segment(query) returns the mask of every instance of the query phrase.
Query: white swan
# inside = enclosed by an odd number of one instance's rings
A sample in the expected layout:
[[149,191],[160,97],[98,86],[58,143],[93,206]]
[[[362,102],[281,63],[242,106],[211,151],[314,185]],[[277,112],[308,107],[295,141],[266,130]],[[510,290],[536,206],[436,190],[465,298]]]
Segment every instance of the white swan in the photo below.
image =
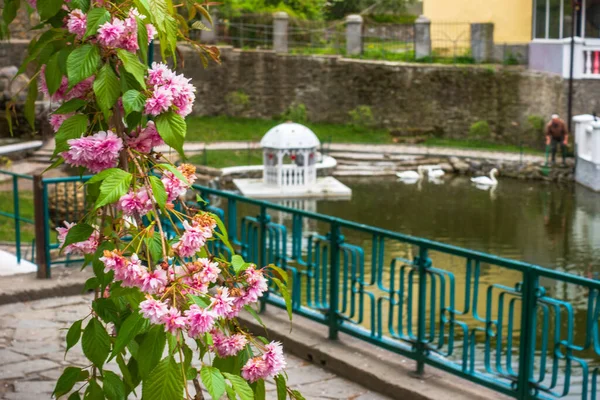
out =
[[499,183],[498,182],[495,177],[495,176],[498,171],[495,167],[490,171],[490,175],[489,177],[485,176],[475,177],[476,178],[471,178],[471,182],[472,182],[478,185],[487,186],[495,186]]
[[439,178],[445,175],[445,172],[441,169],[430,169],[428,172],[428,176],[430,179],[434,179]]
[[397,177],[403,180],[410,180],[408,181],[416,180],[414,181],[421,179],[423,176],[422,167],[418,165],[417,171],[405,171],[396,173]]

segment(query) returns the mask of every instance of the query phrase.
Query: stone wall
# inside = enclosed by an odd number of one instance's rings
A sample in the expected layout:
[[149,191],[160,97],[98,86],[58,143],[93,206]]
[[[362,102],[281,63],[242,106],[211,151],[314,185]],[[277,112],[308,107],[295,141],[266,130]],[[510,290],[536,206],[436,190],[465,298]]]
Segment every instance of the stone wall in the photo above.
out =
[[[341,58],[337,56],[312,56],[277,54],[267,51],[243,51],[222,47],[222,66],[212,65],[205,71],[198,57],[189,50],[182,48],[184,63],[183,71],[199,89],[194,111],[197,115],[214,115],[225,114],[269,118],[280,115],[293,103],[305,103],[310,120],[324,122],[345,123],[349,121],[348,112],[361,105],[370,106],[378,124],[389,128],[400,135],[416,135],[432,133],[443,137],[466,138],[471,125],[478,121],[487,121],[491,129],[490,139],[505,143],[543,145],[538,132],[532,131],[527,120],[529,116],[548,117],[555,112],[566,118],[568,83],[558,76],[529,71],[521,67],[457,66],[400,63]],[[581,80],[574,83],[574,115],[599,111],[600,99],[597,95],[600,85],[600,81]],[[0,67],[19,64],[25,56],[27,40],[12,40],[0,43]],[[250,101],[248,105],[231,104],[231,94],[240,90],[249,96]]]
[[520,143],[527,128],[527,117],[531,115],[547,116],[564,109],[563,83],[561,78],[525,70],[519,67],[501,68],[474,66],[454,66],[399,63],[340,58],[335,56],[317,56],[283,55],[265,51],[241,51],[223,47],[222,65],[203,70],[198,59],[191,54],[187,54],[184,73],[192,78],[199,91],[195,112],[204,115],[214,115],[232,112],[227,101],[227,94],[240,90],[249,95],[250,103],[241,113],[250,117],[270,117],[281,114],[293,103],[305,103],[310,120],[326,122],[348,123],[348,112],[360,105],[370,106],[376,119],[380,125],[402,132],[432,132],[447,137],[465,137],[474,121],[487,121],[492,129],[491,139],[509,143]]

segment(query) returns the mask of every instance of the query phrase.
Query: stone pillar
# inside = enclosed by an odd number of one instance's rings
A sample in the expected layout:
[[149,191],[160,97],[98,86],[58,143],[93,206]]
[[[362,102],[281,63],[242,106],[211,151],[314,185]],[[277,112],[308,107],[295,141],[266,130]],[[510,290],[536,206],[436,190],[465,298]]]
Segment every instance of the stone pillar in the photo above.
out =
[[348,15],[346,18],[346,55],[358,55],[362,54],[362,28],[363,18],[359,15]]
[[202,16],[201,23],[211,30],[207,30],[209,31],[202,30],[200,34],[200,42],[207,44],[213,44],[217,42],[218,32],[217,33],[218,23],[218,13],[217,9],[211,9],[210,12],[212,20],[212,25],[210,22],[203,14]]
[[471,26],[471,50],[472,56],[477,63],[487,62],[493,60],[494,44],[494,23],[473,23]]
[[273,30],[273,50],[278,53],[288,53],[288,23],[289,17],[287,13],[282,11],[274,13]]
[[422,15],[415,21],[414,37],[415,47],[415,58],[420,59],[431,56],[432,51],[431,34],[431,22],[428,18]]

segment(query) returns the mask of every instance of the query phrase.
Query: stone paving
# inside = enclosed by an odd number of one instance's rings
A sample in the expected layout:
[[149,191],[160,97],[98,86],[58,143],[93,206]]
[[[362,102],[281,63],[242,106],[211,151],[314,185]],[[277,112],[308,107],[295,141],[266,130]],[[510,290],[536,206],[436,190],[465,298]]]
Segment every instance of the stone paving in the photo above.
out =
[[[67,329],[72,322],[89,314],[91,297],[87,295],[52,298],[24,303],[16,303],[0,306],[0,399],[11,400],[35,400],[50,399],[56,379],[60,376],[64,367],[69,365],[84,366],[88,365],[79,345],[70,350],[65,358],[64,353],[64,338]],[[300,390],[307,399],[323,399],[384,400],[388,398],[372,392],[363,387],[335,375],[293,356],[287,355],[288,367],[289,385],[295,389]],[[276,399],[275,386],[272,382],[266,382],[267,399]],[[115,365],[109,364],[109,369],[117,370]]]

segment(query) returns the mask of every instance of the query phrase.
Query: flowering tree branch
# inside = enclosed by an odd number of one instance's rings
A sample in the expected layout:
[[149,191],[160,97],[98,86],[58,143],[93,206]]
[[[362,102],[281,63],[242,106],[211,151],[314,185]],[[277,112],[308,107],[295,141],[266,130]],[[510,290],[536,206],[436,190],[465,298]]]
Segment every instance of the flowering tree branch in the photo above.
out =
[[[60,105],[50,116],[56,143],[53,168],[63,163],[94,174],[86,183],[90,210],[81,220],[56,228],[63,253],[83,255],[95,274],[85,285],[95,292],[91,313],[73,324],[66,334],[67,351],[79,342],[91,364],[88,368],[68,367],[58,380],[54,393],[55,397],[107,399],[124,399],[136,392],[146,399],[203,399],[201,382],[214,400],[226,395],[231,399],[264,399],[264,379],[275,378],[279,399],[302,399],[300,393],[287,388],[282,344],[249,334],[236,319],[244,308],[256,316],[252,308],[269,288],[265,268],[244,261],[239,255],[219,256],[210,253],[208,244],[219,240],[230,247],[223,225],[215,215],[187,206],[185,198],[195,179],[195,168],[189,164],[174,165],[153,148],[165,144],[182,154],[186,130],[185,117],[192,112],[196,90],[190,80],[172,70],[166,62],[177,58],[177,41],[182,40],[197,49],[203,61],[218,60],[218,50],[192,41],[187,36],[189,22],[177,12],[185,7],[190,21],[200,14],[210,17],[205,8],[195,0],[187,0],[177,3],[172,0],[38,0],[5,0],[4,25],[11,24],[13,12],[22,6],[38,12],[44,29],[31,43],[21,72],[28,66],[36,70],[29,92],[28,107],[33,107],[38,90]],[[163,62],[145,66],[151,41],[159,38]],[[286,285],[287,273],[272,266],[276,285]],[[116,361],[119,374],[105,367],[109,361]],[[189,393],[188,382],[192,382],[196,393]]]

